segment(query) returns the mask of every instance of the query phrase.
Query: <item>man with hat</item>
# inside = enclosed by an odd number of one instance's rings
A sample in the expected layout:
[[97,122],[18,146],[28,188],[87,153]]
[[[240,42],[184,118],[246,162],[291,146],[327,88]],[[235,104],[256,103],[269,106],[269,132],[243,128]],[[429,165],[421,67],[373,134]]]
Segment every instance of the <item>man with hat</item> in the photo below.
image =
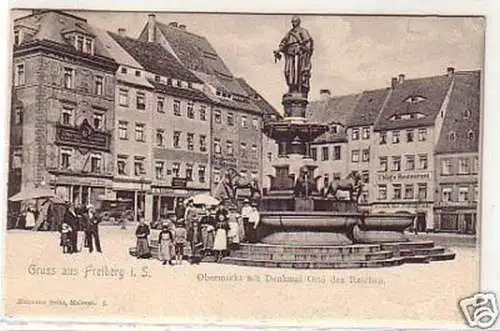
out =
[[99,220],[96,214],[96,211],[93,205],[89,204],[86,209],[87,209],[84,217],[86,229],[86,236],[88,243],[89,252],[92,253],[94,248],[94,243],[97,252],[102,253],[100,242],[98,227]]

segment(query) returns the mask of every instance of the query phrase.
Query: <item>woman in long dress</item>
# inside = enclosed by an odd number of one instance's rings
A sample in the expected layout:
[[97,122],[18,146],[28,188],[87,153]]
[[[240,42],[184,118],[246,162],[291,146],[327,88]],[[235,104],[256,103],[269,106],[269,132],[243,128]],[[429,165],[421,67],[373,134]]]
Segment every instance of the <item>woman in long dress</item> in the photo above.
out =
[[29,205],[26,211],[25,226],[26,229],[33,229],[36,223],[35,211],[32,205]]
[[144,218],[140,218],[139,224],[135,232],[137,240],[136,249],[136,254],[137,258],[150,258],[151,256],[148,238],[150,231],[149,226],[145,223]]
[[173,259],[175,255],[174,250],[174,236],[172,226],[172,222],[164,222],[163,225],[162,231],[160,232],[158,240],[159,242],[159,258],[164,266],[168,263],[173,266],[172,258]]
[[238,249],[241,240],[240,235],[238,220],[238,214],[233,211],[234,212],[230,212],[228,219],[228,224],[229,228],[228,233],[227,235],[229,240],[231,250],[232,249]]
[[216,255],[216,261],[219,262],[221,261],[223,256],[227,249],[227,231],[229,228],[227,220],[227,212],[224,210],[219,210],[216,215],[216,230],[213,249]]

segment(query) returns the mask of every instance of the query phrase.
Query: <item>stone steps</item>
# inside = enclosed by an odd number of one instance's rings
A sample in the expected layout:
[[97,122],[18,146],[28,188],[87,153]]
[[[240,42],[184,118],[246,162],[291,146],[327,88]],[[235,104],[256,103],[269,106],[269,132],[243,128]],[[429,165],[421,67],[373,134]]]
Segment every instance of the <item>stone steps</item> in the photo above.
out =
[[392,251],[380,251],[371,253],[357,254],[316,254],[310,253],[306,254],[284,253],[254,252],[246,250],[237,250],[231,252],[231,257],[246,259],[281,261],[295,261],[299,262],[303,261],[312,262],[331,262],[354,261],[371,261],[392,258],[394,254]]
[[320,246],[286,245],[258,244],[241,244],[239,251],[246,251],[254,253],[284,254],[295,254],[302,255],[306,254],[327,255],[342,255],[353,254],[357,255],[371,253],[381,251],[381,246],[377,244],[341,245],[343,246]]

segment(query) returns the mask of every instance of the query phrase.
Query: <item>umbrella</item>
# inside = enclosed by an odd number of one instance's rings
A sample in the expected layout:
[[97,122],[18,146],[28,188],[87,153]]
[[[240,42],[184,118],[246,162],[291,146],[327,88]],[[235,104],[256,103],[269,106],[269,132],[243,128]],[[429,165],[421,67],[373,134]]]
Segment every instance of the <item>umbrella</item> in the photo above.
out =
[[22,201],[38,199],[47,198],[54,198],[56,197],[54,193],[51,189],[45,188],[33,188],[31,189],[26,189],[21,191],[9,198],[9,201]]
[[189,200],[193,202],[193,204],[200,205],[216,205],[220,204],[220,201],[217,199],[207,194],[200,194],[198,195],[192,196],[192,197],[187,200]]

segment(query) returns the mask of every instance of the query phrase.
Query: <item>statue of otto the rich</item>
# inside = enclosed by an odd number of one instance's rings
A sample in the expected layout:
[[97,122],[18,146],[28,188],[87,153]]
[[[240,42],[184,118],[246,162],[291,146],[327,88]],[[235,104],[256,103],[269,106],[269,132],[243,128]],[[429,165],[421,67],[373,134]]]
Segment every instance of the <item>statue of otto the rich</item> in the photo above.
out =
[[284,71],[287,84],[289,88],[289,93],[301,93],[303,97],[307,98],[310,87],[309,83],[311,75],[311,58],[313,51],[313,40],[306,29],[300,26],[301,21],[298,16],[294,16],[291,21],[292,27],[283,38],[280,42],[278,50],[274,50],[275,61],[280,60],[283,56],[285,60],[285,66]]

